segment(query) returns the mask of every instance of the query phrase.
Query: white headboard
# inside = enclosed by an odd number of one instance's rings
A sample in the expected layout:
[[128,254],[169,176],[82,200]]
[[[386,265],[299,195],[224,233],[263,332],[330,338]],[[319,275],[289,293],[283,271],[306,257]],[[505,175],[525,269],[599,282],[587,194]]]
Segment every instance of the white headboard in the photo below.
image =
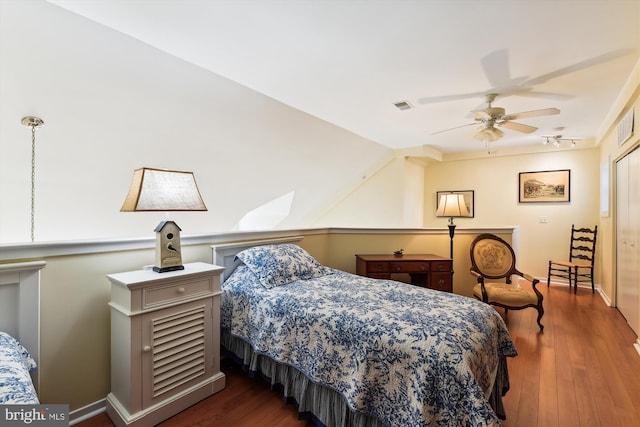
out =
[[[45,260],[28,262],[0,264],[0,330],[8,333],[17,339],[30,353],[35,361],[39,364],[40,324],[40,270],[46,266]],[[34,385],[38,391],[38,370],[32,373]]]
[[225,267],[225,269],[221,277],[221,281],[224,282],[225,278],[230,276],[233,271],[241,262],[235,260],[235,255],[240,252],[251,247],[265,245],[298,242],[305,238],[302,236],[290,236],[286,237],[260,240],[238,242],[216,245],[212,246],[213,252],[213,264]]

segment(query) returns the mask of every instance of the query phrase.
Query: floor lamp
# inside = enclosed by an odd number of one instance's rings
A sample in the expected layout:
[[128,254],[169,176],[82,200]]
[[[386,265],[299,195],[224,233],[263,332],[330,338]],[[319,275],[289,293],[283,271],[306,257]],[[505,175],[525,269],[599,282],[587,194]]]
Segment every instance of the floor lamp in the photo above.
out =
[[453,218],[458,217],[468,217],[470,214],[465,204],[464,195],[450,193],[448,194],[441,194],[436,214],[437,217],[449,217],[449,224],[448,224],[450,240],[450,257],[453,261],[453,242],[456,226],[454,223]]

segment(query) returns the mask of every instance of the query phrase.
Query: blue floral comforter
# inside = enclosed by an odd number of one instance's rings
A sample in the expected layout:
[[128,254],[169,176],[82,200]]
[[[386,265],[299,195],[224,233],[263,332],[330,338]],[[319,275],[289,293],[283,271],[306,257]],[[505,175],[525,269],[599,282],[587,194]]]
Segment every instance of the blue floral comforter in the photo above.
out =
[[0,404],[38,404],[38,399],[29,372],[36,369],[36,363],[24,347],[10,335],[0,331]]
[[500,426],[499,420],[489,402],[501,359],[518,354],[503,321],[493,308],[479,301],[466,297],[417,287],[395,281],[370,279],[327,268],[325,274],[268,288],[262,285],[255,274],[245,265],[240,265],[223,285],[222,312],[222,327],[230,329],[231,334],[249,342],[255,350],[277,361],[297,368],[313,381],[333,389],[343,395],[352,409],[373,416],[390,426]]

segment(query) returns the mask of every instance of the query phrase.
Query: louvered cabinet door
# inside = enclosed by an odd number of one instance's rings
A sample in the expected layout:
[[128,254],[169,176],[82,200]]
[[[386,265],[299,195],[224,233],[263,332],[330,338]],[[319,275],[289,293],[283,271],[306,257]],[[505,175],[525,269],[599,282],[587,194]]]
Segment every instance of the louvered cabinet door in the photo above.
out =
[[142,407],[147,408],[176,394],[184,391],[210,377],[213,372],[214,354],[212,350],[213,320],[211,299],[205,299],[148,313],[142,316]]

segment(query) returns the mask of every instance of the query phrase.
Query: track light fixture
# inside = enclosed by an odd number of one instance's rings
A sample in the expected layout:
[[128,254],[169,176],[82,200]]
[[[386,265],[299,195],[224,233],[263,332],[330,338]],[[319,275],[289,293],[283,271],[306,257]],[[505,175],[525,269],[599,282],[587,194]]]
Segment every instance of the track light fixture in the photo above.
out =
[[547,145],[551,142],[555,148],[560,147],[562,142],[568,142],[571,148],[576,148],[576,142],[582,140],[579,138],[563,138],[562,135],[543,135],[543,145]]

